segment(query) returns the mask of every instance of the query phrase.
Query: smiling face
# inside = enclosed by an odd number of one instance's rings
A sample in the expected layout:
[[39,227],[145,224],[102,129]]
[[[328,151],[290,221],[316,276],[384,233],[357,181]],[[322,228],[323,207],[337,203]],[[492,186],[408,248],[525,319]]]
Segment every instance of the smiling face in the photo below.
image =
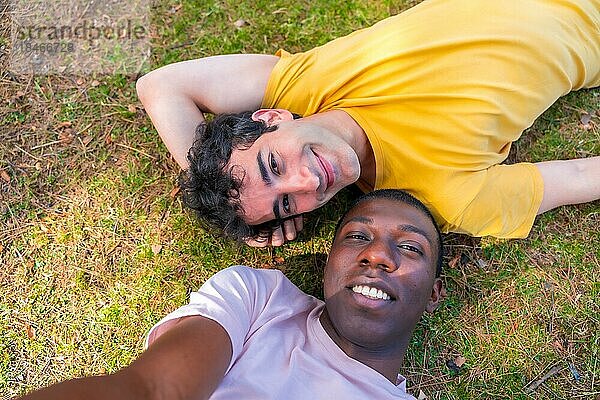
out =
[[313,210],[323,205],[344,187],[354,183],[360,177],[360,164],[357,154],[348,143],[335,134],[313,123],[307,119],[280,122],[276,131],[263,134],[247,149],[233,151],[228,165],[233,167],[234,174],[244,177],[239,199],[244,210],[244,220],[251,225],[256,225],[275,219],[285,218]]
[[431,220],[421,210],[400,201],[386,198],[372,198],[357,205],[345,216],[335,237],[324,274],[324,292],[327,314],[338,338],[359,345],[380,347],[387,344],[394,346],[403,339],[407,342],[416,324],[426,309],[432,310],[438,301],[441,282],[435,278],[439,244],[438,234]]

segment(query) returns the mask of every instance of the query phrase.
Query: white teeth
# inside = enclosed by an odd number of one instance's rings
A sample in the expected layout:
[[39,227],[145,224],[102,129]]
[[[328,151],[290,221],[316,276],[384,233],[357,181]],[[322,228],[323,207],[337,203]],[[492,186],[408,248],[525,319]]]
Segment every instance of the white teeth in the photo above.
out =
[[372,288],[368,286],[359,285],[355,285],[357,286],[352,287],[353,292],[362,294],[363,295],[370,298],[389,300],[390,296],[386,293],[384,292],[380,289]]

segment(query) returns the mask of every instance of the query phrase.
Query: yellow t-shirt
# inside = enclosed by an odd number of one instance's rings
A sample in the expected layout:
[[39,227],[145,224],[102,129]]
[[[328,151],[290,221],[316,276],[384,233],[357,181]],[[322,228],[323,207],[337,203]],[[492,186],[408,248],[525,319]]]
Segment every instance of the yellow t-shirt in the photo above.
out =
[[598,86],[600,82],[600,1],[537,0],[427,0],[405,12],[306,52],[292,55],[280,49],[280,58],[270,77],[263,102],[265,108],[284,108],[304,116],[335,109],[344,110],[363,128],[371,143],[376,159],[376,188],[402,188],[414,194],[429,207],[444,231],[467,233],[475,236],[524,237],[529,233],[543,196],[543,180],[534,164],[497,165],[506,159],[511,145],[532,122],[559,97],[575,89]]

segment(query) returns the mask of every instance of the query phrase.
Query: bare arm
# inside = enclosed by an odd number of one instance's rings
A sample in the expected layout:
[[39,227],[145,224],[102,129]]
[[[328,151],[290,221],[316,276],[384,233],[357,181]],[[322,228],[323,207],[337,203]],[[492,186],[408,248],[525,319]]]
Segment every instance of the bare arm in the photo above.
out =
[[260,107],[271,71],[279,58],[275,56],[265,55],[226,55],[181,62],[165,66],[149,73],[138,80],[136,85],[139,98],[166,146],[182,169],[188,168],[187,153],[192,144],[197,125],[204,120],[203,112],[218,113],[239,112],[256,109]]
[[[204,112],[217,113],[232,113],[258,109],[262,102],[268,80],[272,70],[279,58],[275,56],[263,55],[224,55],[182,62],[168,65],[151,72],[139,79],[136,86],[139,98],[166,146],[182,169],[188,169],[187,154],[193,142],[197,125],[204,121]],[[250,239],[246,242],[253,247],[263,247],[269,245],[280,246],[287,240],[292,240],[302,228],[302,216],[286,222],[284,227],[278,227],[267,241]]]
[[201,316],[194,316],[171,321],[155,337],[148,350],[141,355],[132,365],[110,376],[92,377],[73,380],[57,384],[25,396],[23,400],[56,400],[83,399],[89,400],[104,399],[114,400],[181,399],[207,399],[214,391],[222,379],[232,356],[232,348],[228,333],[217,323]]
[[543,199],[538,214],[542,213],[559,206],[570,204],[575,204],[593,201],[600,198],[600,156],[587,158],[568,160],[560,160],[536,163],[544,181],[544,190]]

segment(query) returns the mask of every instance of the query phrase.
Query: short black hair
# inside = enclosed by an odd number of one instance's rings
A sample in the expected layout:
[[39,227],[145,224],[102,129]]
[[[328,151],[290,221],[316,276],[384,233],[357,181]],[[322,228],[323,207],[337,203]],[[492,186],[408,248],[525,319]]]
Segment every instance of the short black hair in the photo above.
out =
[[[233,150],[248,149],[263,134],[277,130],[278,125],[271,125],[251,119],[254,111],[246,111],[241,113],[217,114],[212,120],[198,124],[194,142],[188,153],[189,168],[180,174],[179,181],[184,205],[194,210],[205,227],[216,230],[228,237],[239,242],[249,238],[268,240],[274,227],[281,225],[282,221],[277,219],[257,225],[247,224],[242,217],[244,211],[240,199],[240,191],[244,177],[244,171],[240,168],[235,169],[228,165]],[[301,117],[296,114],[291,114],[296,119]],[[233,175],[236,171],[238,176]]]
[[438,256],[436,262],[436,278],[439,277],[442,271],[443,257],[443,239],[438,226],[433,216],[427,207],[415,197],[405,191],[398,189],[379,189],[362,195],[356,199],[340,218],[337,223],[334,236],[336,237],[343,221],[349,212],[357,206],[362,203],[369,200],[382,198],[404,203],[417,209],[427,216],[436,230],[438,242]]

